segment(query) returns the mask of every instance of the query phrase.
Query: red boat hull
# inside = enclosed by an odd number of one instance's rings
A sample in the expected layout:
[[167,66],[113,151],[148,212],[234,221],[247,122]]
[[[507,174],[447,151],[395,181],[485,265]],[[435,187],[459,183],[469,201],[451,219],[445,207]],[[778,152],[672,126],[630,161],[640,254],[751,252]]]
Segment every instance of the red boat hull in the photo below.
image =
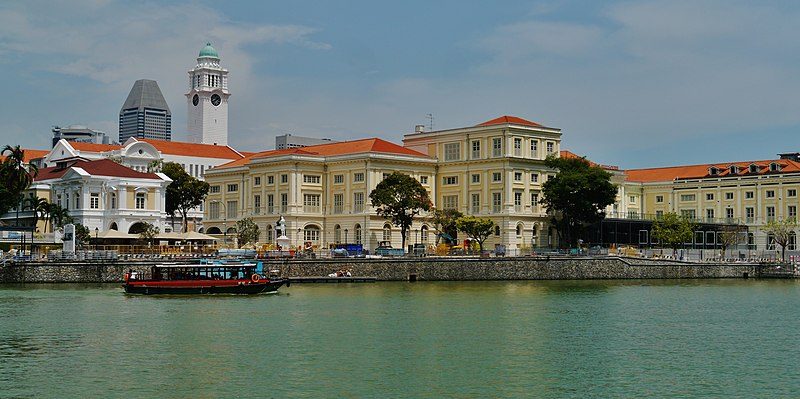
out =
[[280,286],[284,284],[285,280],[281,279],[265,280],[267,279],[256,282],[249,280],[183,280],[161,281],[128,281],[122,285],[126,293],[134,294],[157,295],[174,294],[172,295],[217,294],[257,294],[265,292],[276,292]]

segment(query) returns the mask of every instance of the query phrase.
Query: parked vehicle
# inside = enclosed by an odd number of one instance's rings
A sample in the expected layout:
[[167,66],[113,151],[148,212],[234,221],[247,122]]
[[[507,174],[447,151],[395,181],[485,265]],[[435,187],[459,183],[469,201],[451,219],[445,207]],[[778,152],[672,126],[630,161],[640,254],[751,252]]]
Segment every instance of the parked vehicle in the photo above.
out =
[[391,257],[392,256],[404,256],[405,252],[403,248],[394,248],[391,246],[391,242],[387,241],[381,241],[377,247],[374,252],[375,255]]

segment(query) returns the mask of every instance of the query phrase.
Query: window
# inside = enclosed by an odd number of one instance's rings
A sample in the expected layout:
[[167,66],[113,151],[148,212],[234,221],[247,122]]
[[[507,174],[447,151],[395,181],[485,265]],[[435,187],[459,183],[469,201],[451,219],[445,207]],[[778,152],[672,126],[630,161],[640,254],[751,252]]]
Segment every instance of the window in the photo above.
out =
[[220,207],[220,203],[218,202],[211,202],[209,205],[209,213],[210,219],[219,219],[220,215],[219,209]]
[[267,197],[267,213],[270,214],[274,214],[274,195],[272,194],[268,194]]
[[428,227],[423,225],[420,230],[420,241],[423,245],[427,246],[428,242]]
[[358,213],[363,212],[364,204],[364,193],[362,192],[355,192],[354,195],[353,212]]
[[226,209],[227,211],[227,218],[230,219],[235,219],[237,218],[238,210],[238,202],[236,201],[227,201]]
[[254,195],[253,206],[253,213],[256,214],[260,214],[261,212],[261,195]]
[[748,169],[749,173],[757,173],[758,171],[758,166],[754,164],[750,164]]
[[696,213],[694,209],[683,209],[685,210],[681,210],[681,215],[686,218],[691,219],[695,219],[696,217]]
[[460,160],[460,143],[448,143],[444,145],[444,155],[445,161],[455,161]]
[[220,191],[220,186],[218,185],[213,185],[215,186],[210,186],[210,193],[219,193]]
[[523,176],[522,172],[514,172],[514,180],[520,182],[523,180]]
[[480,206],[481,208],[480,199],[480,194],[474,192],[471,196],[471,213],[476,214],[480,213]]
[[333,197],[333,213],[335,214],[339,214],[343,213],[344,201],[344,194],[340,193],[335,193]]
[[746,219],[746,223],[753,223],[755,218],[754,209],[753,207],[746,207],[745,210]]
[[725,199],[728,200],[733,200],[734,198],[734,193],[732,192],[726,192],[725,195]]
[[629,201],[631,204],[635,204],[636,202],[636,197],[634,196],[629,196]]
[[270,175],[271,176],[267,176],[267,184],[269,185],[273,185],[274,183],[274,176]]
[[144,193],[136,193],[135,198],[135,209],[145,209],[146,201],[146,194]]
[[531,207],[535,209],[538,207],[539,203],[539,194],[537,193],[531,193]]
[[710,219],[714,219],[715,215],[714,209],[709,209],[711,208],[707,209],[706,210],[706,218],[712,220]]
[[737,166],[733,165],[732,164],[729,168],[730,174],[734,175],[739,173],[739,169]]
[[310,213],[316,213],[320,212],[321,194],[304,194],[303,199],[304,211]]
[[719,169],[716,167],[712,167],[710,168],[709,169],[709,175],[713,175],[712,176],[720,174],[719,173]]
[[344,175],[338,174],[339,175],[334,175],[334,184],[343,184],[344,182]]
[[531,175],[531,182],[534,183],[538,183],[538,177],[539,177],[538,173],[534,172],[532,172]]
[[315,245],[318,244],[321,236],[320,232],[321,232],[320,228],[314,225],[310,225],[305,227],[304,232],[304,242],[310,242]]
[[255,178],[254,176],[253,182],[254,186],[260,186],[261,184],[261,178],[260,176],[256,176]]
[[767,221],[774,221],[775,219],[775,207],[773,206],[768,206],[767,208],[766,206]]
[[471,142],[471,159],[480,159],[480,141],[476,140],[475,140]]
[[706,196],[706,200],[710,201],[714,200],[714,194],[712,193],[707,193]]
[[682,202],[695,201],[696,199],[696,198],[695,194],[683,194],[679,197]]
[[74,209],[80,209],[82,208],[80,200],[80,193],[75,193],[74,204]]
[[521,212],[522,210],[522,192],[518,191],[514,192],[514,201],[515,211],[517,212]]
[[273,242],[274,234],[272,225],[267,225],[266,232],[266,242],[270,243]]
[[655,199],[656,203],[663,203],[664,201],[664,196],[662,195],[657,195]]
[[515,229],[516,235],[517,237],[521,237],[523,233],[523,226],[522,224],[518,224]]
[[530,145],[531,157],[537,157],[538,153],[538,140],[533,139],[530,141]]
[[492,156],[495,157],[501,157],[502,155],[502,138],[493,138],[492,141]]
[[341,226],[337,224],[334,228],[334,242],[338,244],[339,243],[341,243],[341,237],[342,233],[341,230]]
[[383,229],[382,234],[383,241],[391,242],[391,225],[387,223],[383,225]]
[[754,233],[750,232],[748,233],[747,234],[747,239],[748,249],[753,250],[757,249],[756,248],[755,241],[755,237]]
[[767,190],[766,193],[766,198],[774,198],[775,196],[775,191],[773,190]]
[[793,205],[789,205],[787,209],[787,217],[796,219],[797,215],[797,207]]
[[304,183],[315,184],[320,184],[321,182],[321,176],[317,175],[305,175],[303,176],[304,180]]
[[554,143],[552,142],[547,142],[546,145],[546,150],[548,154],[550,154],[554,152]]
[[288,210],[288,194],[286,193],[282,193],[280,194],[281,198],[280,211],[282,213],[286,213]]
[[514,156],[518,157],[522,156],[522,139],[520,138],[515,138],[513,139],[514,151]]
[[748,191],[746,192],[745,193],[745,199],[753,199],[754,197],[754,192],[752,191]]
[[796,197],[797,195],[797,190],[795,189],[788,189],[787,192],[787,197]]
[[288,182],[288,175],[286,174],[282,174],[281,177],[281,184],[287,184]]
[[733,219],[734,217],[734,209],[732,208],[726,208],[726,218],[729,219]]
[[501,230],[500,232],[500,227],[497,225],[495,225],[495,227],[494,232],[495,236],[500,236]]
[[99,193],[91,193],[90,196],[90,209],[99,209]]
[[[110,196],[110,208],[113,209],[117,209],[117,194],[115,193],[111,193]],[[58,202],[60,203],[60,196]]]
[[789,234],[788,244],[787,249],[792,251],[797,249],[797,237],[795,232],[791,231]]
[[355,243],[358,244],[362,244],[362,229],[360,225],[361,224],[356,224],[354,228]]
[[492,177],[492,181],[495,182],[501,182],[502,180],[502,173],[498,172],[493,172]]
[[480,174],[472,174],[471,177],[471,182],[474,184],[479,184],[480,182]]
[[767,250],[775,250],[776,248],[776,243],[774,234],[770,233],[767,236]]
[[228,184],[227,187],[227,192],[237,192],[238,190],[238,184]]
[[428,176],[420,176],[420,183],[423,184],[427,185],[428,183]]
[[656,213],[656,219],[659,220],[663,218],[664,211],[660,210],[657,210]]
[[457,209],[458,207],[458,195],[446,195],[442,197],[443,201],[442,200],[443,204],[442,208],[445,209]]
[[496,192],[492,193],[492,211],[495,213],[500,213],[502,208],[502,196],[500,192]]
[[555,175],[547,175],[547,180],[549,181],[555,178]]
[[444,177],[443,178],[443,184],[446,185],[454,185],[458,184],[458,176],[446,176]]
[[780,171],[780,166],[776,163],[772,162],[774,163],[770,163],[769,168],[769,169],[771,172]]
[[363,172],[359,172],[354,174],[354,182],[364,182],[364,178],[365,176]]

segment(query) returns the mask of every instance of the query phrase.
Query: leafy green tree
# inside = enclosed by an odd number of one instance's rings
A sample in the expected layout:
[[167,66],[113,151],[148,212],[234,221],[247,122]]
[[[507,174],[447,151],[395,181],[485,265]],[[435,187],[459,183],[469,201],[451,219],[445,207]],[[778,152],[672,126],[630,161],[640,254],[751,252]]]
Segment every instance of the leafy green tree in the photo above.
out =
[[742,225],[725,225],[718,231],[717,238],[717,242],[720,246],[721,252],[721,257],[724,258],[728,247],[740,244],[744,242],[744,234],[746,231],[746,227]]
[[91,238],[91,234],[89,229],[85,226],[76,222],[75,227],[75,240],[76,244],[82,246],[88,243]]
[[433,209],[429,218],[428,219],[435,227],[437,234],[437,244],[439,239],[439,235],[443,233],[448,235],[454,239],[457,237],[457,232],[459,229],[457,226],[457,221],[464,216],[463,213],[455,209]]
[[785,263],[785,251],[791,240],[794,230],[797,226],[797,221],[793,218],[785,218],[787,219],[775,220],[777,219],[768,220],[764,228],[764,230],[775,243],[781,246],[781,251],[782,259]]
[[602,220],[605,216],[605,208],[615,202],[617,191],[616,186],[610,182],[611,173],[597,166],[593,166],[584,158],[562,158],[550,155],[545,161],[545,165],[558,171],[554,177],[547,180],[543,185],[543,198],[541,202],[546,208],[551,216],[551,221],[556,228],[561,239],[561,246],[574,246],[585,226]]
[[181,215],[182,223],[182,232],[188,231],[188,212],[202,203],[208,193],[210,188],[209,184],[193,177],[186,172],[181,165],[173,162],[166,162],[161,167],[161,171],[171,179],[174,180],[167,186],[165,202],[166,211],[173,219],[173,228],[174,226],[174,216],[177,211]]
[[236,224],[236,229],[237,233],[238,243],[240,247],[245,245],[249,243],[255,243],[259,240],[260,232],[258,225],[250,218],[245,218],[240,220]]
[[139,239],[148,243],[148,244],[152,244],[155,237],[160,233],[160,229],[152,224],[147,222],[141,222],[141,228],[139,232]]
[[691,241],[694,229],[694,225],[686,218],[672,212],[667,212],[660,218],[653,222],[652,231],[652,236],[662,244],[672,248],[674,252],[684,243]]
[[34,165],[29,165],[27,170],[24,160],[24,151],[18,146],[14,146],[6,145],[0,152],[0,156],[5,157],[0,164],[0,181],[3,182],[0,186],[0,215],[4,214],[13,208],[20,210],[23,193],[32,183],[38,171]]
[[406,238],[407,233],[412,224],[414,217],[424,211],[430,211],[433,206],[426,190],[417,180],[408,175],[397,172],[393,172],[377,185],[375,189],[369,195],[372,206],[377,208],[377,214],[386,219],[390,219],[393,225],[400,227],[402,236],[402,247],[405,248]]
[[484,243],[493,232],[494,223],[491,219],[479,218],[471,215],[469,216],[463,216],[456,221],[458,230],[462,231],[470,237],[478,242],[481,253],[484,249]]

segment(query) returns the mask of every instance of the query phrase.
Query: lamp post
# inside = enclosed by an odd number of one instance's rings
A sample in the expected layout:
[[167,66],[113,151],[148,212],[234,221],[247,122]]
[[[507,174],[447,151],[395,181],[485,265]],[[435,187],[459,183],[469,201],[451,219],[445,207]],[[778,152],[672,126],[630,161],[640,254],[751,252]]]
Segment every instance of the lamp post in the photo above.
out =
[[300,247],[302,242],[300,239],[300,235],[302,231],[302,230],[299,226],[297,229],[297,237],[298,247]]
[[97,250],[97,244],[99,233],[99,229],[97,226],[95,229],[95,250]]

